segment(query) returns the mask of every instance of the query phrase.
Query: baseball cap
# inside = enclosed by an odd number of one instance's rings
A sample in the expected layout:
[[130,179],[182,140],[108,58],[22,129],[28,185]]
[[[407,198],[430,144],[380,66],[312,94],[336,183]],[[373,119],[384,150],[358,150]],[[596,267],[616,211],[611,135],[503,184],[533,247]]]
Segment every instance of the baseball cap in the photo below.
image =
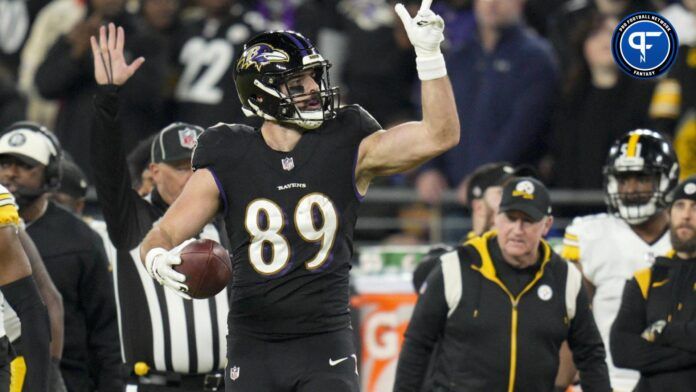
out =
[[64,193],[72,197],[77,199],[86,197],[88,185],[87,179],[83,171],[73,162],[68,159],[63,159],[60,163],[62,170],[62,174],[61,183],[58,192]]
[[520,211],[526,214],[534,221],[539,221],[544,217],[550,215],[552,211],[550,196],[546,187],[539,181],[531,177],[520,177],[509,182],[504,186],[502,198],[499,210],[500,212],[513,211]]
[[495,163],[490,163],[479,166],[470,176],[467,187],[467,200],[470,205],[472,200],[481,198],[488,187],[501,185],[514,174],[514,169],[512,165],[506,162],[497,162]]
[[494,186],[502,186],[506,181],[515,176],[524,176],[537,177],[536,172],[532,167],[524,165],[517,167],[513,167],[509,162],[497,162],[480,165],[470,176],[467,186],[467,202],[470,206],[472,200],[482,198],[487,188]]
[[671,202],[681,199],[687,199],[696,201],[696,175],[688,178],[679,184],[674,190],[671,197]]
[[28,127],[26,128],[19,127],[3,134],[0,138],[0,155],[10,155],[19,159],[30,166],[35,166],[40,164],[46,166],[50,161],[51,157],[57,155],[55,147],[47,137],[41,133],[33,130]]
[[192,151],[196,144],[198,136],[203,132],[203,128],[199,126],[180,122],[176,122],[169,125],[163,129],[156,135],[151,144],[150,157],[151,162],[155,163],[166,162],[172,162],[182,160],[191,159]]

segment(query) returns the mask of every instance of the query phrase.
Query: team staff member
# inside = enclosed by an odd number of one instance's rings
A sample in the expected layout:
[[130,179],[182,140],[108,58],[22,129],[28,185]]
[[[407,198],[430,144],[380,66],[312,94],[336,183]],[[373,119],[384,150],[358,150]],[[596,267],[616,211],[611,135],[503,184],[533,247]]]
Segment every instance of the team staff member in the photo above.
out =
[[[3,302],[6,301],[16,311],[22,324],[21,331],[24,337],[32,342],[24,346],[24,356],[27,368],[27,377],[23,391],[30,392],[43,392],[48,391],[47,375],[49,371],[50,356],[49,351],[50,331],[47,312],[36,285],[32,276],[32,270],[18,234],[19,226],[19,217],[13,196],[0,184],[0,318],[4,310]],[[0,391],[8,391],[10,383],[10,363],[13,353],[4,327],[4,323],[0,323]]]
[[[133,384],[139,384],[138,391],[200,391],[205,386],[222,389],[225,352],[226,321],[225,317],[228,311],[228,293],[225,289],[213,298],[188,301],[165,289],[149,276],[142,264],[139,254],[139,246],[147,233],[177,198],[191,175],[191,155],[198,135],[203,131],[202,127],[183,123],[174,123],[164,128],[152,139],[149,166],[156,187],[144,199],[131,187],[132,179],[128,169],[122,130],[117,119],[120,97],[118,89],[130,76],[124,68],[120,68],[124,58],[113,56],[110,63],[103,63],[99,53],[95,53],[95,77],[100,89],[95,99],[96,126],[91,137],[92,165],[95,175],[95,185],[109,236],[115,247],[117,255],[113,270],[119,306],[123,356]],[[226,244],[226,237],[220,221],[205,226],[200,236]],[[116,30],[114,24],[108,27],[115,46]]]
[[97,388],[100,392],[121,392],[120,363],[116,312],[111,279],[108,270],[108,264],[100,237],[75,215],[49,201],[49,193],[59,187],[61,177],[59,164],[63,154],[60,145],[53,135],[45,128],[33,123],[24,122],[13,124],[0,137],[0,158],[5,164],[0,167],[0,182],[15,194],[21,217],[27,225],[26,231],[36,245],[52,280],[62,295],[64,307],[65,337],[60,369],[69,392],[90,392]]
[[420,391],[433,344],[440,341],[442,351],[435,359],[433,375],[433,389],[445,391],[552,391],[559,362],[559,347],[567,339],[581,374],[582,389],[587,392],[610,391],[603,345],[592,316],[579,271],[559,257],[542,238],[552,226],[550,197],[544,185],[532,178],[524,177],[509,182],[505,187],[493,231],[471,240],[456,250],[441,256],[441,263],[429,277],[419,298],[406,334],[398,365],[394,392]]
[[657,391],[684,392],[696,390],[696,177],[690,177],[676,188],[670,210],[670,234],[673,250],[663,257],[658,257],[652,267],[638,271],[625,287],[620,309],[611,330],[611,351],[616,365],[640,371],[641,375],[636,391],[640,392]]
[[[515,175],[521,175],[521,170],[513,168],[509,163],[501,162],[483,164],[475,170],[467,180],[465,201],[471,212],[472,230],[468,233],[466,241],[479,236],[490,230],[493,225],[493,219],[497,213],[502,193],[502,186]],[[438,256],[452,248],[446,247],[434,247],[413,273],[413,284],[417,291],[438,262]]]

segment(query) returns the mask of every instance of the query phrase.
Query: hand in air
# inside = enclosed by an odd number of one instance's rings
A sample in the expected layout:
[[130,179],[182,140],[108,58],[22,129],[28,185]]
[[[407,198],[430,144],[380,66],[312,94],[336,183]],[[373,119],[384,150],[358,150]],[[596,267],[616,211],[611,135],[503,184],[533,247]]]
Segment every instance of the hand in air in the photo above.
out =
[[395,5],[395,10],[402,21],[409,39],[415,50],[417,57],[422,58],[429,58],[441,55],[440,45],[444,38],[444,22],[441,17],[430,10],[431,0],[422,0],[421,7],[413,19],[401,2]]
[[95,80],[100,85],[108,85],[106,84],[121,86],[132,76],[143,63],[146,60],[141,56],[128,65],[124,56],[124,49],[125,37],[124,30],[120,25],[117,29],[113,23],[109,23],[107,32],[107,27],[101,26],[99,30],[99,41],[93,36],[90,37],[90,41],[94,60]]

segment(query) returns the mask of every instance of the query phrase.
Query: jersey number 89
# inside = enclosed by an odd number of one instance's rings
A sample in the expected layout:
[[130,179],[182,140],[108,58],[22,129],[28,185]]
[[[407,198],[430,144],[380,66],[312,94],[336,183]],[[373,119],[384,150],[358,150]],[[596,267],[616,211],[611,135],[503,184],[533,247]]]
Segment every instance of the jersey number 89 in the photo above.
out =
[[[248,249],[249,259],[253,268],[260,274],[269,275],[276,274],[285,268],[290,258],[290,252],[288,240],[281,233],[286,223],[282,210],[276,203],[267,199],[256,199],[248,205],[245,216],[245,227],[251,238]],[[311,193],[299,200],[294,212],[294,223],[300,237],[307,242],[320,243],[321,247],[313,258],[305,262],[305,267],[310,270],[320,267],[326,260],[333,246],[338,227],[337,212],[331,200],[325,195],[318,193]],[[321,227],[316,227],[313,215],[315,210],[322,214]],[[270,246],[270,261],[264,257],[264,245]]]

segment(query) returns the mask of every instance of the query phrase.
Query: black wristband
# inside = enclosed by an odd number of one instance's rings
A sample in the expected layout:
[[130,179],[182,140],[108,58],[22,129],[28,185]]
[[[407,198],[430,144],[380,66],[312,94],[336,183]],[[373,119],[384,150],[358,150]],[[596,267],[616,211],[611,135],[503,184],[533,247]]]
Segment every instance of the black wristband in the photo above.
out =
[[37,306],[44,307],[44,305],[33,277],[31,275],[2,286],[0,288],[7,301],[12,307],[18,315]]

